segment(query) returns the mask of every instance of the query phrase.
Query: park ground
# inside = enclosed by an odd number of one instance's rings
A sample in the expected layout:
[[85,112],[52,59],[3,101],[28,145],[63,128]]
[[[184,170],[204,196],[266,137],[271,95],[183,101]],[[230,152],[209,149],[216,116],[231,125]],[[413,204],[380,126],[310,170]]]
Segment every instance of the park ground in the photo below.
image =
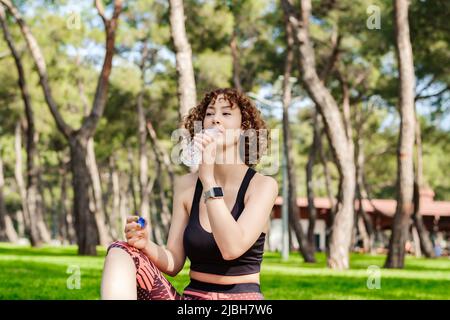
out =
[[[405,262],[406,267],[402,270],[381,268],[386,256],[355,254],[351,254],[351,269],[346,271],[337,271],[326,268],[325,254],[317,254],[318,264],[305,264],[297,252],[291,253],[289,261],[283,262],[279,253],[265,252],[261,275],[261,289],[266,299],[307,300],[340,299],[450,299],[450,259],[446,257],[435,259],[427,259],[408,256]],[[101,274],[106,252],[103,247],[98,247],[98,257],[77,256],[75,246],[56,247],[48,246],[37,248],[0,243],[0,299],[84,299],[95,300],[100,299]],[[189,282],[188,271],[188,259],[185,268],[175,278],[167,277],[180,293]],[[74,278],[77,272],[80,274],[79,288]]]

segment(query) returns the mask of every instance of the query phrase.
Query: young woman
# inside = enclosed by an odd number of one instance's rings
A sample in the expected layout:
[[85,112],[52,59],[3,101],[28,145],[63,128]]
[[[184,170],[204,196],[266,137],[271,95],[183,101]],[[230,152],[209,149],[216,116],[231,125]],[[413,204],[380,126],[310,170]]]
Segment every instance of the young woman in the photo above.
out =
[[[101,290],[102,299],[190,300],[195,299],[223,300],[230,299],[264,299],[260,286],[260,271],[268,222],[273,205],[278,194],[278,186],[275,179],[257,173],[253,168],[265,149],[259,147],[269,140],[265,124],[253,102],[243,94],[233,89],[218,89],[206,94],[199,105],[192,109],[184,120],[184,124],[202,154],[203,159],[196,172],[179,177],[175,182],[172,219],[166,248],[148,240],[148,228],[142,228],[136,222],[138,217],[128,217],[125,229],[127,242],[117,241],[109,246],[104,267]],[[181,295],[161,273],[174,277],[183,269],[187,256],[190,260],[190,282]],[[193,132],[197,121],[205,128],[219,128],[220,134],[214,137],[207,133],[202,134]]]

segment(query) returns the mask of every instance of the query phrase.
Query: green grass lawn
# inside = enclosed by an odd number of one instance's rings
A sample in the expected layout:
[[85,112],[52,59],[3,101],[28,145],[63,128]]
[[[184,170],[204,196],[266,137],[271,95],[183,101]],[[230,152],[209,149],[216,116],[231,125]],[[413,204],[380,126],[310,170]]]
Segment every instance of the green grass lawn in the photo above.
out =
[[[264,256],[261,274],[261,287],[266,299],[450,299],[450,259],[444,258],[429,260],[412,257],[407,257],[405,270],[396,270],[380,269],[381,279],[379,289],[367,289],[368,273],[368,266],[383,266],[385,256],[378,256],[354,254],[351,257],[351,271],[333,271],[325,267],[325,255],[317,254],[318,263],[313,265],[304,263],[297,253],[292,253],[289,261],[283,262],[279,254],[266,252]],[[105,249],[98,246],[98,257],[81,257],[76,255],[76,247],[45,247],[37,249],[0,243],[0,299],[99,299],[99,292]],[[70,276],[68,269],[75,265],[81,272],[80,289],[69,289],[66,282]],[[167,277],[180,293],[189,281],[187,264],[185,268],[176,278]]]

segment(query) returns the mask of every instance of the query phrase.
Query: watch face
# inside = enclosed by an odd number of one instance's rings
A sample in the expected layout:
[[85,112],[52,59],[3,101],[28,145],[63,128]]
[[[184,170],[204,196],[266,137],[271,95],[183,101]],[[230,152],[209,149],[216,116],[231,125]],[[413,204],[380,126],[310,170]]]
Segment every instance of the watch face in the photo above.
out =
[[215,187],[213,188],[214,192],[214,196],[223,196],[223,192],[221,187]]

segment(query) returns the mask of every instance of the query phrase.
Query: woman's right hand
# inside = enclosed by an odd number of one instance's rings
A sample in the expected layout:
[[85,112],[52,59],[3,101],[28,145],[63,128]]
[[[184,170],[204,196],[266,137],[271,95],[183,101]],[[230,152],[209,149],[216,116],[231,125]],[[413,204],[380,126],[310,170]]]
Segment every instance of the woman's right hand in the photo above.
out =
[[127,218],[127,223],[124,230],[126,239],[129,245],[141,250],[147,246],[148,242],[148,230],[147,223],[143,229],[137,222],[139,218],[138,216],[131,216]]

